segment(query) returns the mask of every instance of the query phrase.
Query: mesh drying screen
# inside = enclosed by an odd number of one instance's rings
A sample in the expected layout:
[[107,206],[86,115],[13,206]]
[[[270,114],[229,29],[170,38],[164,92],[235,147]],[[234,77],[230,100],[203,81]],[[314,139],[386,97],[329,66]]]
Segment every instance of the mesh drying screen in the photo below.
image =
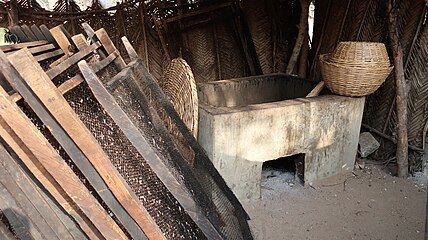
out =
[[178,202],[166,188],[147,163],[129,141],[121,130],[107,114],[99,104],[86,84],[85,83],[66,94],[65,97],[70,105],[76,112],[81,120],[92,133],[108,156],[112,163],[134,192],[152,217],[163,233],[169,239],[205,239],[205,237],[197,226],[184,210]]
[[[162,103],[162,99],[167,99],[158,86],[144,70],[146,68],[137,62],[132,66],[135,79],[131,77],[108,83],[108,88],[119,104],[134,123],[146,137],[153,137],[162,141],[156,141],[157,147],[163,155],[162,160],[166,161],[168,166],[172,167],[181,181],[187,188],[200,208],[211,222],[226,239],[252,239],[247,221],[248,217],[242,207],[196,141],[183,123],[182,123],[177,114],[170,114],[174,110],[170,104],[170,110]],[[182,137],[188,141],[187,147],[195,153],[195,160],[185,159],[184,155],[178,150],[165,127],[164,122],[159,123],[160,120],[159,115],[168,116],[170,120],[180,132],[187,131]],[[154,109],[149,114],[148,110],[150,108]],[[150,123],[151,129],[145,126]]]

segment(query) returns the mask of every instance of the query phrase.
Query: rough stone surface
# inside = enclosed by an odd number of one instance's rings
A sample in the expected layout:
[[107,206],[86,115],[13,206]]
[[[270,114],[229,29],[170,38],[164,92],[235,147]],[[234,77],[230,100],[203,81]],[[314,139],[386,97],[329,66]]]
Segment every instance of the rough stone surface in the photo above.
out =
[[362,158],[363,157],[364,158],[369,156],[369,155],[373,153],[380,147],[380,143],[373,137],[371,133],[367,132],[362,132],[364,133],[360,133],[359,142],[359,152]]
[[[241,102],[240,106],[215,106],[206,104],[203,100],[208,99],[207,95],[218,95],[209,97],[213,99],[220,99],[225,95],[224,91],[216,90],[215,84],[227,84],[227,80],[212,83],[199,85],[199,90],[202,101],[199,107],[199,129],[198,140],[207,152],[208,155],[229,186],[240,200],[260,197],[260,182],[263,162],[300,153],[305,153],[304,174],[304,180],[307,185],[314,181],[340,173],[352,171],[357,150],[358,139],[364,104],[364,98],[353,98],[331,95],[322,96],[311,98],[301,98],[271,102],[267,102],[262,99],[258,103],[245,106],[242,98],[232,102]],[[239,80],[233,80],[235,91],[242,90],[239,86]],[[246,78],[245,83],[245,88],[249,88],[252,83]],[[253,82],[253,87],[257,88],[260,84],[260,80]],[[269,96],[269,91],[261,91],[259,95],[265,94]],[[236,98],[236,94],[227,93]],[[307,93],[312,89],[309,85]]]

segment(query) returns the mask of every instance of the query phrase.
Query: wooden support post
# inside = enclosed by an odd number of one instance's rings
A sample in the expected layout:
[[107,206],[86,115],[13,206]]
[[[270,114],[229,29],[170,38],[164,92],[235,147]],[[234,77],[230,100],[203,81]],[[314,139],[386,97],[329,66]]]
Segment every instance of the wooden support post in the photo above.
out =
[[11,0],[9,6],[10,6],[10,10],[8,11],[9,25],[8,27],[9,29],[14,26],[18,25],[19,20],[18,11],[18,5],[17,0]]
[[305,37],[306,34],[307,36],[308,24],[309,2],[309,0],[300,0],[301,13],[300,14],[300,20],[298,28],[299,29],[297,38],[289,61],[286,70],[286,74],[292,74],[295,66],[297,62],[299,54],[301,50]]
[[388,5],[389,35],[394,61],[394,69],[396,85],[396,98],[397,132],[397,148],[396,153],[398,176],[401,177],[408,177],[408,145],[407,122],[407,112],[408,92],[408,88],[404,74],[403,59],[403,54],[397,29],[398,9],[397,2],[394,0],[389,0]]

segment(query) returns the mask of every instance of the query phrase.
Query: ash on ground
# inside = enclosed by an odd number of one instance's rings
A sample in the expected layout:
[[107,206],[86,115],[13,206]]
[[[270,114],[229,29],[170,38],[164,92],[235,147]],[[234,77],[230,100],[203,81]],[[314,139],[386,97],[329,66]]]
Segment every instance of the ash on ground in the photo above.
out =
[[261,194],[263,198],[269,195],[278,194],[284,192],[290,191],[296,186],[295,177],[295,173],[296,172],[284,169],[280,169],[268,166],[263,168],[261,182]]

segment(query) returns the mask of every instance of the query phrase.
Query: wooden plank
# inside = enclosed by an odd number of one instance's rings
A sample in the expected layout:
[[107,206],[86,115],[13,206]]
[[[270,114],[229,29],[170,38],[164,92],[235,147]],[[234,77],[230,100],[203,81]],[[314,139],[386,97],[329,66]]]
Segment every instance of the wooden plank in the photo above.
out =
[[121,38],[122,41],[130,58],[131,61],[137,60],[139,58],[137,53],[129,41],[126,36],[125,36]]
[[21,42],[30,42],[32,41],[22,30],[18,25],[14,25],[16,26],[13,26],[10,30],[13,34],[17,36]]
[[[128,116],[117,103],[113,96],[109,93],[95,73],[90,67],[86,61],[82,61],[78,64],[84,78],[96,98],[108,114],[120,128],[133,145],[168,189],[179,202],[182,207],[188,212],[190,216],[201,229],[208,239],[221,239],[222,237],[211,223],[203,214],[201,210],[197,209],[197,205],[191,196],[188,193],[184,185],[180,184],[174,176],[168,169],[144,137],[141,132],[128,117]],[[126,68],[118,74],[115,78],[130,78],[132,74],[130,69]]]
[[48,44],[49,43],[45,40],[40,40],[42,41],[37,41],[22,43],[7,45],[0,46],[0,50],[4,52],[12,51],[14,50],[18,50],[27,47],[27,48],[32,47]]
[[115,59],[115,61],[114,62],[119,71],[123,69],[126,65],[122,57],[121,57],[119,52],[114,45],[104,28],[98,29],[95,33],[97,37],[102,44],[108,55],[114,52],[115,52],[119,53],[119,57]]
[[24,24],[24,25],[21,26],[22,31],[23,31],[30,40],[30,41],[34,41],[41,40],[37,38],[30,28],[29,26],[28,28],[28,26]]
[[[24,80],[18,81],[19,76],[16,76],[16,78],[13,82],[15,88],[24,97],[26,101],[43,123],[47,126],[54,137],[67,153],[95,190],[98,194],[129,233],[133,239],[146,239],[146,238],[143,232],[120,204],[108,188],[108,187],[86,157],[52,116],[45,108],[43,105],[27,87]],[[77,56],[76,54],[71,57]]]
[[[1,167],[0,172],[3,172],[5,178],[10,177],[10,178],[16,186],[11,190],[9,192],[20,190],[28,199],[28,203],[24,204],[26,200],[18,202],[23,206],[23,209],[33,206],[43,219],[39,223],[35,222],[36,225],[43,224],[40,228],[45,236],[51,229],[59,239],[74,239],[66,227],[40,193],[38,188],[13,158],[9,154],[3,146],[0,146],[0,163]],[[43,230],[43,227],[50,227],[47,231]],[[33,218],[33,215],[28,214],[29,217]],[[3,184],[8,188],[6,182]]]
[[[55,49],[55,45],[51,44],[47,44],[39,46],[29,48],[29,49],[32,54],[36,54],[50,50]],[[14,52],[8,52],[5,54],[9,55],[13,53]]]
[[306,97],[314,97],[319,95],[321,91],[324,87],[325,86],[324,81],[320,81],[314,88]]
[[[78,74],[67,80],[58,87],[58,89],[63,95],[76,87],[81,84],[84,80],[80,74]],[[91,65],[91,67],[95,72],[99,72],[100,71],[110,64],[118,55],[117,53],[112,53],[106,58],[102,60]],[[22,99],[22,96],[18,93],[14,92],[10,97],[11,101],[16,102],[17,102]],[[6,81],[8,85],[9,83],[5,80],[3,81]]]
[[[22,111],[13,103],[7,97],[7,93],[0,89],[0,115],[4,120],[3,128],[6,123],[10,130],[16,134],[15,138],[9,139],[9,141],[22,141],[21,147],[25,146],[30,153],[35,157],[34,161],[38,161],[61,188],[76,205],[84,216],[102,236],[115,239],[126,239],[126,235],[122,231],[112,219],[108,215],[97,201],[89,192],[63,160],[44,137],[36,128],[27,117],[23,116]],[[19,76],[17,79],[18,74],[14,68],[4,59],[4,54],[0,53],[0,60],[2,61],[1,68],[6,68],[7,72],[2,69],[5,76],[13,85],[15,81],[24,81]],[[25,53],[28,60],[31,55],[27,49],[23,49],[10,56],[9,59],[15,59],[20,57],[19,53]],[[31,69],[34,63],[20,59],[21,67]],[[46,76],[38,63],[34,62],[40,70]]]
[[91,133],[68,104],[67,102],[40,66],[31,55],[27,49],[23,49],[8,57],[14,67],[24,79],[33,92],[62,127],[90,161],[95,168],[107,184],[109,188],[127,211],[143,230],[146,235],[149,239],[165,239],[160,230],[141,203],[138,198],[112,164],[103,150]]
[[81,50],[87,46],[89,46],[89,44],[86,40],[83,34],[78,34],[74,36],[73,35],[72,40],[78,49]]
[[13,234],[1,220],[0,222],[0,239],[7,240],[16,240],[16,239],[13,235]]
[[75,64],[82,59],[93,52],[95,50],[101,46],[102,45],[98,42],[95,43],[74,54],[67,59],[63,62],[53,68],[50,69],[46,71],[46,74],[50,77],[48,78],[53,79],[65,71],[70,67]]
[[62,49],[57,49],[57,50],[50,52],[44,53],[33,57],[37,60],[36,61],[40,62],[45,60],[48,59],[59,56],[65,53],[63,51]]
[[[26,218],[31,222],[33,226],[39,230],[42,235],[43,239],[60,239],[37,210],[26,194],[22,190],[18,185],[16,181],[23,180],[21,179],[13,179],[9,172],[5,170],[5,165],[3,161],[0,165],[0,174],[1,176],[0,181],[7,190],[15,200],[17,204],[21,209]],[[10,158],[3,148],[0,152],[0,158]]]
[[[78,223],[80,227],[90,239],[99,239],[102,237],[100,234],[85,216],[81,216],[81,212],[76,205],[69,196],[66,195],[66,194],[44,168],[35,160],[33,155],[28,155],[27,147],[23,146],[22,142],[16,142],[13,138],[17,136],[15,135],[12,136],[13,132],[7,124],[4,129],[0,123],[0,135],[3,139],[10,147],[22,161],[25,166],[30,170],[35,177],[42,185],[55,199],[64,210]],[[3,123],[3,120],[0,121]]]
[[37,38],[39,40],[47,40],[45,36],[43,34],[39,28],[39,27],[34,24],[31,27],[31,29],[34,34]]
[[65,55],[69,55],[69,56],[73,55],[73,46],[66,35],[63,31],[60,24],[57,26],[49,30],[55,40],[64,53]]
[[47,27],[43,24],[41,26],[40,24],[40,29],[43,35],[44,35],[48,42],[53,44],[58,45],[58,44],[52,35]]
[[0,181],[0,203],[1,209],[4,215],[8,220],[12,228],[18,239],[33,240],[44,240],[43,235],[39,231],[32,223],[28,220],[23,211],[12,196]]

